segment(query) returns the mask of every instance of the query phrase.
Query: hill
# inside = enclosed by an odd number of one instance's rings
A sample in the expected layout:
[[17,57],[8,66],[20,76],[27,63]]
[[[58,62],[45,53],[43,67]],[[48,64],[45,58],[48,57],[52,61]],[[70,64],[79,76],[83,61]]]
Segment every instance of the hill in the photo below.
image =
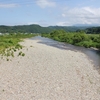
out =
[[26,33],[48,33],[54,30],[63,30],[67,32],[71,32],[79,30],[83,30],[87,28],[87,27],[82,26],[84,27],[80,26],[82,27],[76,26],[55,26],[43,27],[39,25],[33,24],[31,25],[23,25],[11,26],[7,26],[1,25],[0,28],[0,33],[19,33],[17,32]]
[[100,27],[90,27],[92,28],[87,28],[86,31],[86,33],[91,34],[100,34]]
[[11,26],[0,26],[0,32],[3,33],[16,33],[20,32],[25,33],[37,33],[50,32],[51,30],[47,27],[41,27],[40,25],[36,25],[35,24],[31,25],[25,25]]

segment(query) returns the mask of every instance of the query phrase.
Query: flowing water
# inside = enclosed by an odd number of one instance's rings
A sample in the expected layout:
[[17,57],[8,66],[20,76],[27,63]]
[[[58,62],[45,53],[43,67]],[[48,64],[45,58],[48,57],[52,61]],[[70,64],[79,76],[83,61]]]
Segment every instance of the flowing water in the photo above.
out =
[[100,51],[98,50],[96,50],[92,48],[88,48],[76,46],[73,45],[60,42],[47,38],[39,36],[37,36],[33,38],[30,39],[35,40],[39,40],[38,44],[39,43],[41,43],[46,45],[55,47],[60,49],[71,50],[77,52],[81,52],[85,53],[92,62],[94,64],[94,68],[100,72]]

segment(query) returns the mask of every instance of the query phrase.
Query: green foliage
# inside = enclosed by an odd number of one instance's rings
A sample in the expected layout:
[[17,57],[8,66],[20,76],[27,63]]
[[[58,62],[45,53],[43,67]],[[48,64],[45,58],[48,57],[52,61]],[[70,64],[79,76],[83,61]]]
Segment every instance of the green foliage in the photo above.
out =
[[25,53],[22,53],[22,56],[25,56]]
[[66,32],[62,30],[56,30],[48,34],[42,34],[42,36],[51,38],[55,40],[68,43],[79,46],[83,46],[87,48],[93,47],[100,48],[100,35],[96,34],[97,35],[93,34],[87,34],[83,32],[85,31],[75,32]]
[[20,33],[18,32],[23,33],[49,33],[53,31],[54,30],[63,30],[67,32],[74,32],[78,30],[83,30],[89,27],[86,27],[82,26],[84,27],[80,26],[82,27],[68,26],[55,26],[43,27],[39,25],[34,24],[32,25],[25,25],[11,26],[5,26],[1,25],[0,28],[0,33],[12,33],[10,34],[16,33]]
[[86,33],[91,34],[100,34],[100,27],[90,27],[92,28],[87,28],[86,31]]
[[74,44],[84,41],[88,41],[89,40],[88,36],[84,33],[78,33],[80,32],[76,33],[75,33],[73,37],[73,42]]
[[[2,54],[2,56],[7,56],[7,57],[11,56],[14,57],[14,52],[16,52],[18,50],[22,49],[23,46],[18,43],[22,41],[22,39],[27,38],[29,38],[35,36],[34,34],[20,34],[22,33],[14,34],[15,33],[11,34],[13,33],[6,35],[0,35],[0,54]],[[22,54],[23,57],[25,54]]]
[[93,46],[93,42],[91,41],[81,41],[83,42],[79,42],[74,45],[81,46],[85,46],[83,47],[89,48]]
[[8,57],[6,60],[9,61]]
[[92,34],[96,33],[94,34],[100,34],[100,27],[96,27],[82,26],[55,26],[43,27],[39,25],[34,24],[32,25],[25,25],[11,26],[7,26],[1,25],[0,28],[0,33],[11,33],[13,36],[13,33],[49,33],[55,30],[63,30],[67,32],[78,32],[85,31],[87,33]]
[[20,51],[18,55],[19,56],[23,55],[22,54],[22,51]]
[[10,34],[15,33],[37,33],[50,32],[52,29],[48,27],[42,27],[38,25],[32,24],[34,25],[25,25],[11,26],[0,26],[0,32],[3,33],[12,33]]
[[25,56],[25,52],[24,54],[21,50],[18,55],[19,56]]

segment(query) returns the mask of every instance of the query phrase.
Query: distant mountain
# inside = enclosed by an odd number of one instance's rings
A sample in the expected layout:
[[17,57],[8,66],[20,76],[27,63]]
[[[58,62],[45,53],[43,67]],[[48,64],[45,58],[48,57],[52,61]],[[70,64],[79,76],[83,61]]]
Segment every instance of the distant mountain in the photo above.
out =
[[67,32],[74,32],[78,30],[85,30],[85,29],[90,27],[85,26],[49,26],[49,28],[56,30],[60,30],[58,29],[65,30]]
[[100,34],[100,26],[98,27],[94,27],[88,28],[84,31],[86,31],[86,33],[91,34]]
[[52,30],[47,27],[42,27],[39,25],[31,24],[33,25],[25,25],[11,26],[0,26],[0,32],[3,33],[19,33],[17,32],[26,33],[38,33],[49,32]]
[[0,33],[19,33],[17,32],[26,33],[49,33],[54,30],[63,30],[67,32],[71,32],[79,30],[84,30],[88,28],[89,28],[91,27],[83,26],[55,26],[43,27],[39,25],[33,24],[31,25],[23,25],[11,26],[7,26],[1,25],[0,28]]
[[96,24],[76,24],[73,26],[82,27],[98,27],[100,25]]

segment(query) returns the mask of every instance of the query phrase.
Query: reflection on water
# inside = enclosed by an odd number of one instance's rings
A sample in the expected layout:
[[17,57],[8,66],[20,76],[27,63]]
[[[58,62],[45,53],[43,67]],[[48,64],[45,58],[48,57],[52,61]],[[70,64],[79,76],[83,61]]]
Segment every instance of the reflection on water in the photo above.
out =
[[37,36],[33,38],[30,39],[34,40],[38,40],[39,42],[37,43],[40,43],[50,46],[56,47],[60,49],[70,50],[74,51],[78,52],[77,51],[85,53],[89,58],[89,60],[90,58],[93,63],[94,63],[94,67],[98,70],[100,70],[100,51],[99,50],[95,50],[91,48],[86,48],[82,47],[74,46],[70,44],[67,44],[60,42],[47,38],[39,36]]

